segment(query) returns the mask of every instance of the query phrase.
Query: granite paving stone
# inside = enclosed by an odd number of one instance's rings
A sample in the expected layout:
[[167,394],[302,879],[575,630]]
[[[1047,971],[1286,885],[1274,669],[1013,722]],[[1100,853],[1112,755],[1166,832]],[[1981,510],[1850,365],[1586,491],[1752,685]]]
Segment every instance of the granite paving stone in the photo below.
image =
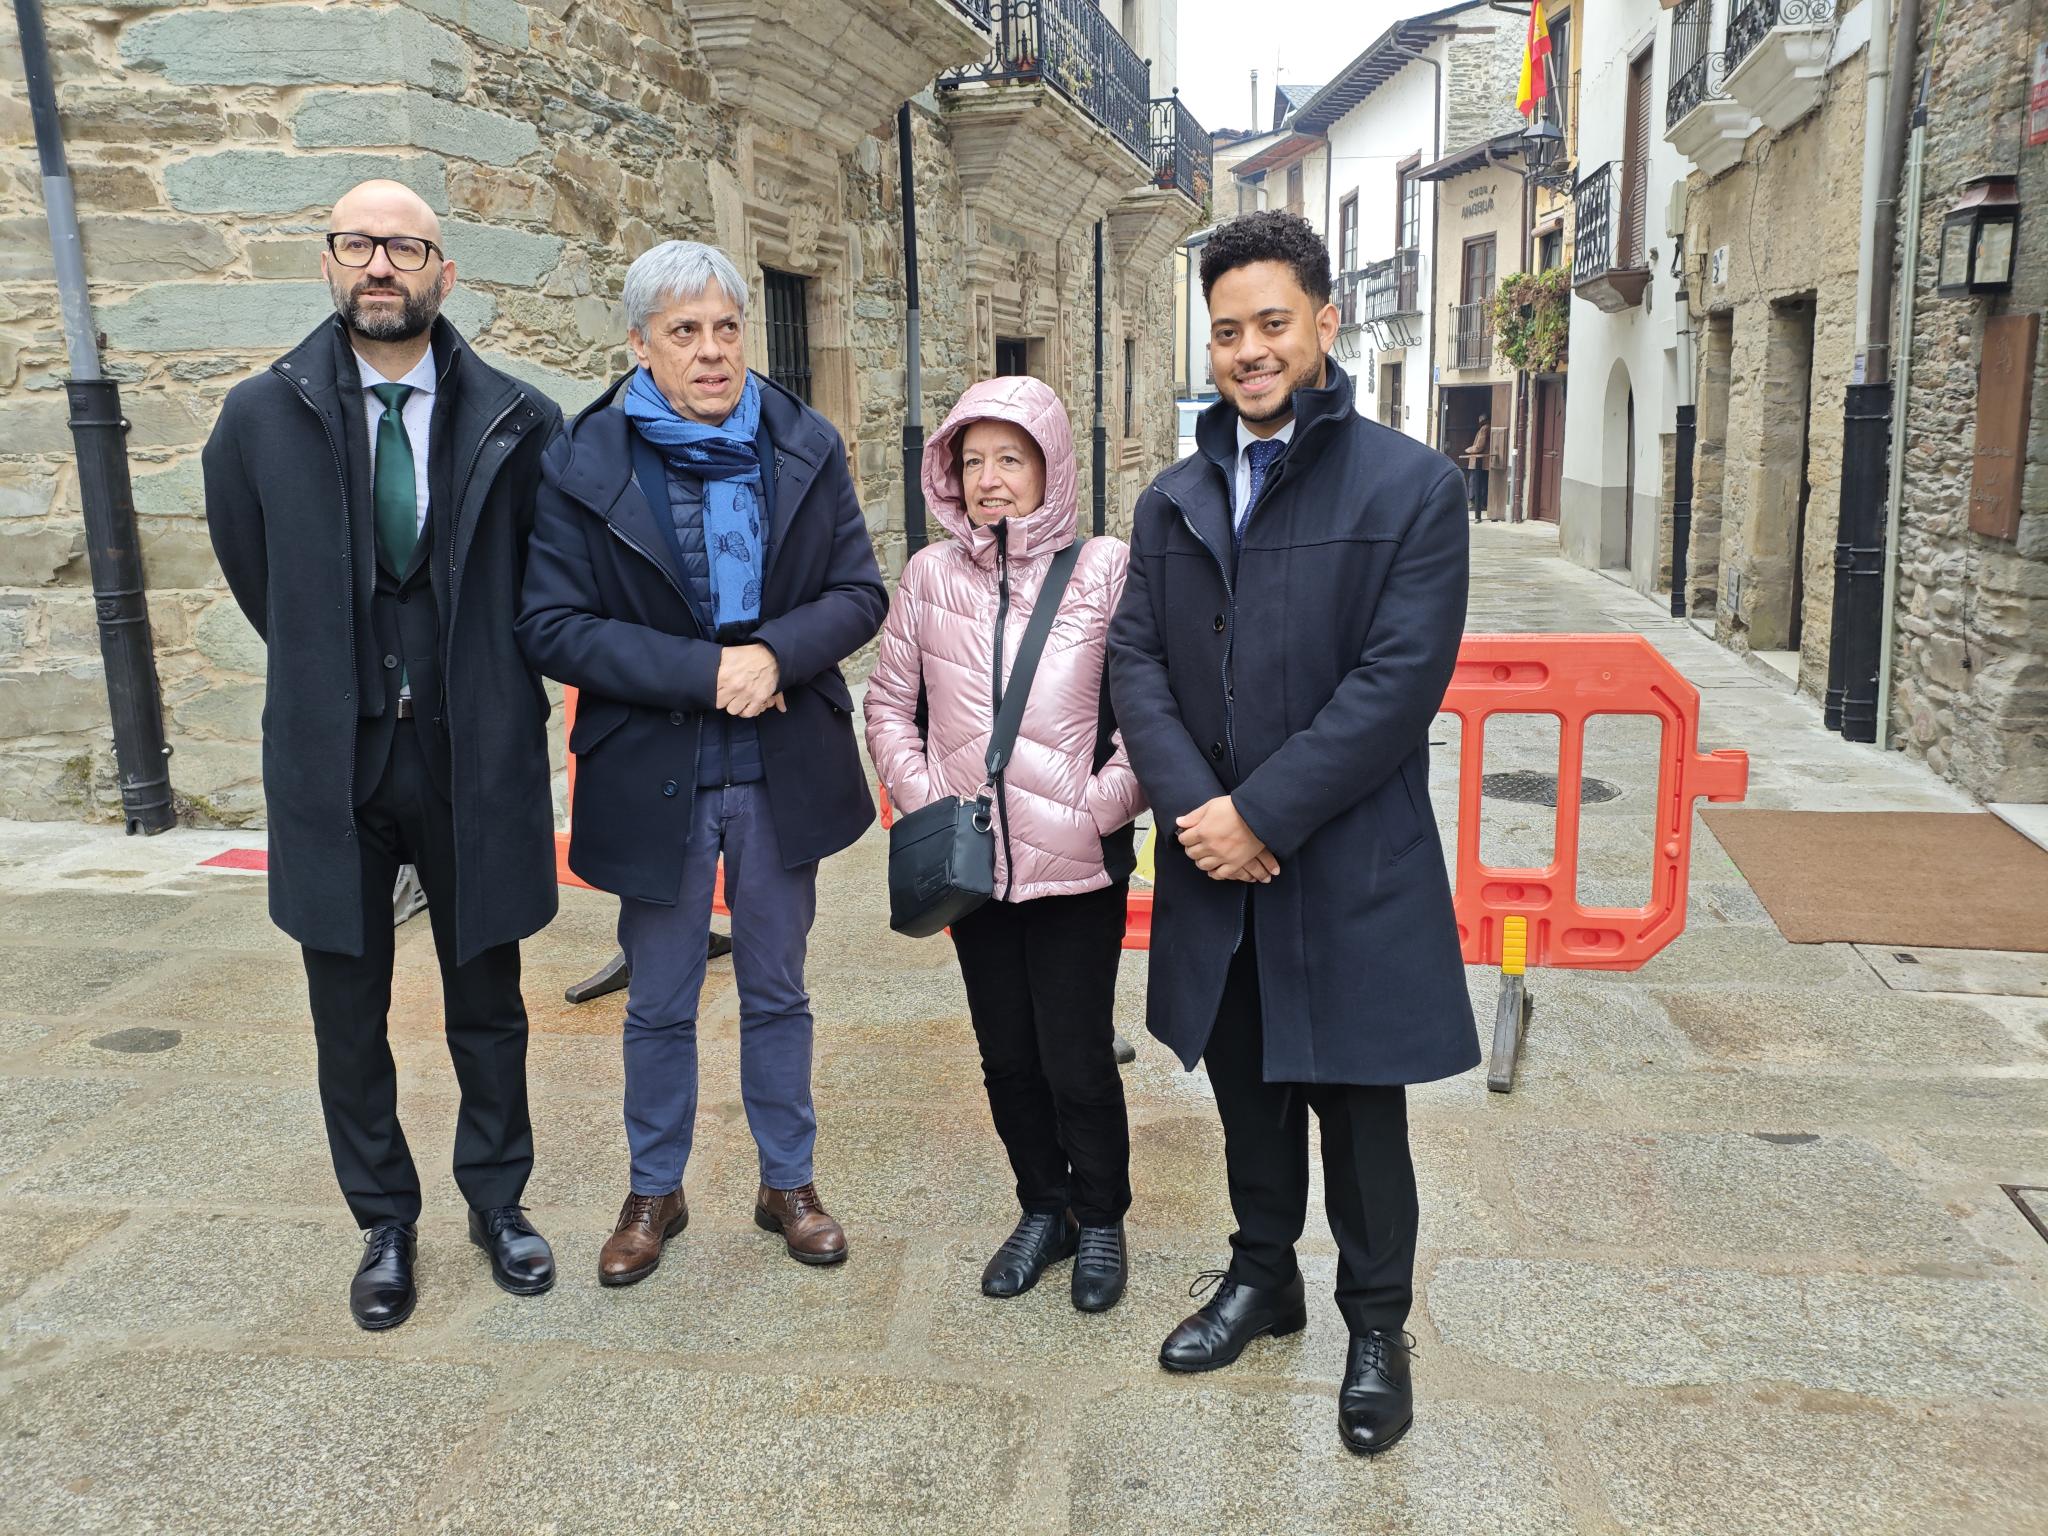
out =
[[1983,1396],[2048,1402],[2048,1318],[1995,1281],[1842,1274],[1775,1274],[1741,1270],[1600,1265],[1581,1261],[1453,1258],[1439,1264],[1428,1288],[1430,1317],[1445,1343],[1511,1370],[1645,1386],[1681,1387],[1734,1382],[1785,1382],[1809,1388],[1903,1399]]
[[1984,1257],[1957,1222],[1922,1196],[1911,1180],[1867,1142],[1848,1137],[1786,1134],[1566,1131],[1518,1131],[1506,1136],[1503,1153],[1523,1222],[1544,1244],[1587,1244],[1663,1253],[1848,1256],[1890,1265],[1931,1261],[1974,1262]]
[[15,1173],[63,1141],[83,1133],[94,1122],[111,1112],[133,1089],[133,1085],[122,1081],[73,1078],[16,1076],[6,1082],[4,1117],[0,1115],[0,1178]]
[[86,1011],[115,988],[129,984],[165,961],[165,955],[153,951],[101,948],[80,945],[63,947],[0,946],[0,1012],[48,1016]]
[[538,1402],[521,1406],[499,1430],[435,1528],[449,1536],[501,1536],[506,1530],[650,1529],[760,1533],[849,1528],[975,1532],[1024,1528],[1012,1516],[1029,1491],[1023,1469],[1039,1428],[1037,1404],[1020,1394],[961,1384],[831,1375],[746,1375],[601,1363],[574,1370]]
[[1398,1450],[1373,1460],[1353,1456],[1338,1447],[1334,1396],[1211,1386],[1208,1378],[1184,1378],[1105,1392],[1078,1414],[1070,1460],[1070,1531],[1138,1536],[1164,1531],[1354,1532],[1406,1536],[1465,1536],[1477,1530],[1528,1536],[1575,1531],[1539,1422],[1526,1413],[1485,1404],[1431,1400]]
[[1796,1065],[1852,1060],[1871,1065],[1918,1067],[2005,1066],[2022,1059],[2023,1051],[2010,1030],[1984,1008],[1962,999],[1889,993],[1883,995],[1703,990],[1655,993],[1672,1023],[1701,1055],[1714,1060]]
[[0,1208],[0,1222],[7,1234],[7,1241],[0,1244],[0,1305],[12,1301],[36,1281],[56,1271],[74,1255],[119,1228],[125,1213],[109,1210],[80,1211],[16,1206]]
[[391,1359],[325,1360],[200,1353],[124,1351],[77,1355],[0,1393],[0,1436],[8,1446],[7,1529],[22,1536],[124,1536],[137,1531],[202,1531],[221,1536],[321,1536],[406,1527],[431,1474],[480,1424],[497,1375],[486,1367]]
[[1624,1530],[1644,1536],[1836,1536],[1923,1536],[1927,1533],[2019,1536],[2048,1529],[2048,1458],[2013,1452],[2048,1441],[2048,1415],[1977,1415],[1829,1401],[1805,1408],[1781,1400],[1721,1405],[1674,1402],[1612,1404],[1589,1417],[1581,1432],[1609,1505]]

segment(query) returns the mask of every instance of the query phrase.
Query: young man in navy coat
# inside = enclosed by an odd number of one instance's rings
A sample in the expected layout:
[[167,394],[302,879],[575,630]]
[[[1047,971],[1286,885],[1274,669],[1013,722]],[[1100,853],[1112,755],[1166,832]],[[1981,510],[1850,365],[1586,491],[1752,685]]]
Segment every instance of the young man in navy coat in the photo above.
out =
[[1340,1252],[1336,1300],[1352,1334],[1338,1417],[1343,1444],[1368,1455],[1392,1446],[1413,1419],[1407,1339],[1418,1212],[1403,1086],[1463,1072],[1480,1061],[1449,884],[1427,791],[1427,734],[1453,672],[1466,612],[1467,544],[1462,477],[1449,459],[1356,413],[1351,379],[1326,355],[1338,328],[1325,245],[1300,217],[1264,210],[1228,222],[1204,245],[1200,273],[1211,316],[1210,356],[1221,399],[1199,418],[1196,453],[1161,474],[1136,504],[1129,581],[1110,634],[1113,701],[1131,758],[1164,830],[1151,952],[1148,1027],[1190,1067],[1206,1060],[1225,1134],[1234,1257],[1211,1299],[1164,1341],[1160,1363],[1177,1372],[1227,1367],[1255,1338],[1302,1329],[1307,1311],[1294,1249],[1306,1215],[1308,1110],[1319,1120],[1329,1222]]

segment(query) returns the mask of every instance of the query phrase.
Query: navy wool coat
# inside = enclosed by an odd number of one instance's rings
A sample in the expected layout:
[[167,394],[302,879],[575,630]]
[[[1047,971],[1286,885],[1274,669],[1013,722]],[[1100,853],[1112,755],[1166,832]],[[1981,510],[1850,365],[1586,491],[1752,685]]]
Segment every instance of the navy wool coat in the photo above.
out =
[[[568,864],[594,887],[648,902],[673,905],[678,895],[694,796],[700,733],[714,726],[720,645],[703,634],[672,542],[634,472],[636,431],[614,402],[624,377],[573,421],[544,457],[517,637],[542,673],[581,690],[569,748],[578,758]],[[853,843],[876,816],[852,727],[852,701],[839,664],[879,632],[888,601],[840,437],[825,418],[788,391],[757,375],[763,401],[757,452],[772,470],[765,499],[769,520],[761,618],[755,637],[777,655],[787,712],[767,711],[757,721],[766,788],[785,868],[816,861]]]
[[[1246,922],[1255,925],[1268,1082],[1407,1084],[1458,1074],[1480,1061],[1447,873],[1428,795],[1428,731],[1454,670],[1466,610],[1468,538],[1462,477],[1448,458],[1354,412],[1352,381],[1332,360],[1323,387],[1296,393],[1296,432],[1268,476],[1235,556],[1229,483],[1237,451],[1235,410],[1219,400],[1198,420],[1197,452],[1160,474],[1136,504],[1129,580],[1109,637],[1115,715],[1160,827],[1147,1026],[1191,1068],[1203,1053]],[[1173,836],[1175,819],[1225,792],[1283,867],[1269,886],[1214,880],[1198,869]]]
[[[339,318],[324,321],[292,351],[230,391],[202,457],[208,527],[221,569],[240,608],[269,648],[261,751],[269,844],[268,894],[272,919],[290,936],[313,949],[360,956],[364,939],[354,775],[360,698],[374,697],[358,636],[370,633],[375,551],[367,432],[357,363]],[[430,462],[449,472],[453,524],[438,535],[432,579],[441,629],[444,718],[420,726],[446,732],[455,836],[455,962],[532,934],[553,918],[558,900],[544,692],[513,638],[541,451],[563,420],[554,402],[482,361],[444,318],[433,325],[432,346],[439,373]]]

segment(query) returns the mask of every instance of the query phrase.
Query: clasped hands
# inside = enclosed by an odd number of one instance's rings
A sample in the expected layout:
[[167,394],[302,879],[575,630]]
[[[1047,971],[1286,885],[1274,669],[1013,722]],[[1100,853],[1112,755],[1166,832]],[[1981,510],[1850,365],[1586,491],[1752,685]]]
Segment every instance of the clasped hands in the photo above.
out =
[[1278,861],[1243,820],[1230,796],[1221,794],[1176,820],[1178,840],[1198,867],[1213,879],[1268,883],[1281,872]]
[[756,642],[723,648],[719,662],[715,700],[717,708],[737,718],[751,719],[771,708],[786,712],[785,698],[779,690],[779,664],[774,653],[767,645]]

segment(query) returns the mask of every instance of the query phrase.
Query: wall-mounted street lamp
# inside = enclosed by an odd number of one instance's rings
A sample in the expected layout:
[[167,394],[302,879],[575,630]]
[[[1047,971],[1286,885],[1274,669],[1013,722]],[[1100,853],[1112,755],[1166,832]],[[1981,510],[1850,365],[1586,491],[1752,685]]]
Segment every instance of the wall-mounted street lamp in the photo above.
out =
[[1964,194],[1944,218],[1940,242],[1936,292],[1946,298],[2008,292],[2012,286],[2019,209],[2015,176],[1995,173],[1966,181]]

